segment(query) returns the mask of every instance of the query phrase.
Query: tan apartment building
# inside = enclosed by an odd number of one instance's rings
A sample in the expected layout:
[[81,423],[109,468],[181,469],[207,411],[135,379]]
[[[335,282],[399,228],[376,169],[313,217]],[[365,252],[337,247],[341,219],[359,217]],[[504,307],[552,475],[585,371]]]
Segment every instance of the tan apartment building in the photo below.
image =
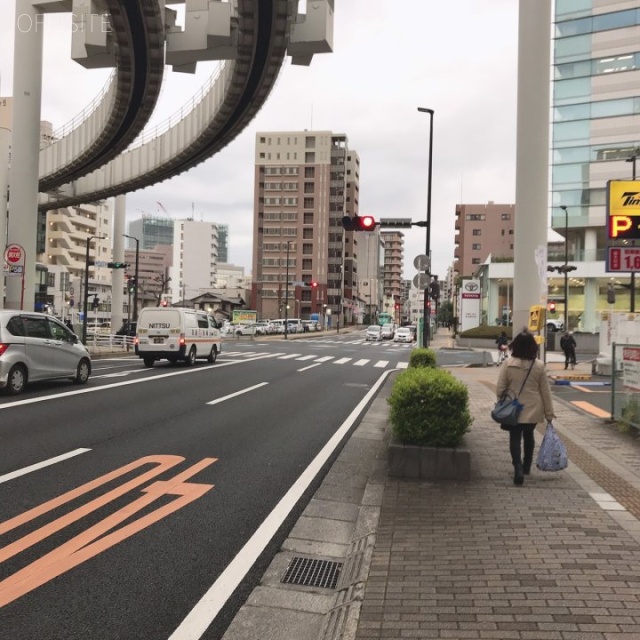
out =
[[396,306],[401,304],[404,289],[403,270],[404,234],[397,231],[386,231],[380,233],[384,246],[383,287],[383,296],[382,311],[391,313],[397,323],[399,321],[400,315]]
[[489,255],[496,259],[513,260],[514,252],[515,204],[497,204],[490,201],[486,204],[460,204],[456,205],[454,269],[458,276],[473,276]]
[[313,314],[329,319],[333,327],[339,317],[342,324],[351,322],[357,302],[355,293],[356,243],[352,233],[345,233],[342,223],[343,216],[358,213],[359,159],[356,153],[348,148],[348,136],[327,131],[295,131],[291,132],[261,132],[256,134],[255,159],[254,216],[251,305],[261,318],[283,318],[287,304],[289,317],[309,318]]

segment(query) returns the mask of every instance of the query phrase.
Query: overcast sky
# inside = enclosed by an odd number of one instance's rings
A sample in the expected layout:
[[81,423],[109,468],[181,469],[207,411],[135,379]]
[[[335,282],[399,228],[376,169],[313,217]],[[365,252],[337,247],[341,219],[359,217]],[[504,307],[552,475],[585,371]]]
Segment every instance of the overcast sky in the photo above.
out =
[[[127,216],[130,221],[144,213],[164,215],[161,205],[176,219],[190,217],[229,225],[229,261],[251,270],[255,132],[312,129],[345,133],[360,157],[360,212],[378,217],[408,217],[416,221],[426,219],[429,133],[429,115],[417,112],[417,106],[434,109],[433,169],[431,246],[434,272],[442,278],[453,260],[455,208],[456,203],[512,203],[515,199],[516,74],[518,0],[403,0],[335,0],[334,53],[317,55],[309,67],[285,66],[268,101],[244,132],[216,156],[185,174],[127,196]],[[46,17],[42,118],[60,127],[84,109],[104,86],[108,70],[86,70],[70,60],[70,13]],[[153,123],[159,123],[187,103],[213,71],[215,63],[204,63],[195,75],[169,73]],[[14,0],[4,0],[0,29],[0,96],[13,95]],[[425,229],[417,227],[405,231],[404,276],[414,277],[413,257],[425,252]]]

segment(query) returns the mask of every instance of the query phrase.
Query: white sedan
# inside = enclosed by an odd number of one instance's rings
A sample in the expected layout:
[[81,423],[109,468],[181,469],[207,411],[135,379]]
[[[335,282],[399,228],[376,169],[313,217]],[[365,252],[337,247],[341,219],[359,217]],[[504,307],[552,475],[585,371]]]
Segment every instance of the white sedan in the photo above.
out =
[[395,331],[394,342],[402,342],[409,343],[413,342],[413,335],[411,329],[407,327],[400,327]]

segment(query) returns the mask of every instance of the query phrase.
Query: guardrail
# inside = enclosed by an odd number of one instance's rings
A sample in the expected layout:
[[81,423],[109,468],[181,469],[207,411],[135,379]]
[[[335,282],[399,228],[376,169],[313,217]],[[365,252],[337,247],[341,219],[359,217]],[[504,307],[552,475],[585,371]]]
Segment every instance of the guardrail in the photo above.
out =
[[133,351],[134,339],[133,337],[110,334],[88,334],[86,345],[91,354],[110,353],[125,353]]

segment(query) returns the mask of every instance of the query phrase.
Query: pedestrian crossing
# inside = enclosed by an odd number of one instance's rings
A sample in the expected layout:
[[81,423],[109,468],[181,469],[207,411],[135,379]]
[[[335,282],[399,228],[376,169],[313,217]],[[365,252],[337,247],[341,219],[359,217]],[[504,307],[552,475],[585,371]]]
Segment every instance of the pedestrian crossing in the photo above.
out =
[[389,367],[396,369],[404,369],[408,368],[408,361],[403,361],[379,360],[363,358],[356,359],[349,357],[322,356],[313,354],[304,355],[299,353],[268,353],[257,351],[225,351],[219,357],[226,358],[255,359],[253,358],[268,359],[292,360],[312,364],[321,364],[325,363],[337,365],[347,365],[360,367],[371,366],[380,369],[385,369]]
[[347,340],[343,340],[334,337],[322,339],[320,338],[298,339],[294,340],[297,343],[330,344],[335,346],[338,345],[364,345],[372,347],[383,347],[399,349],[409,349],[413,348],[413,344],[393,342],[394,341],[367,341],[363,338]]

